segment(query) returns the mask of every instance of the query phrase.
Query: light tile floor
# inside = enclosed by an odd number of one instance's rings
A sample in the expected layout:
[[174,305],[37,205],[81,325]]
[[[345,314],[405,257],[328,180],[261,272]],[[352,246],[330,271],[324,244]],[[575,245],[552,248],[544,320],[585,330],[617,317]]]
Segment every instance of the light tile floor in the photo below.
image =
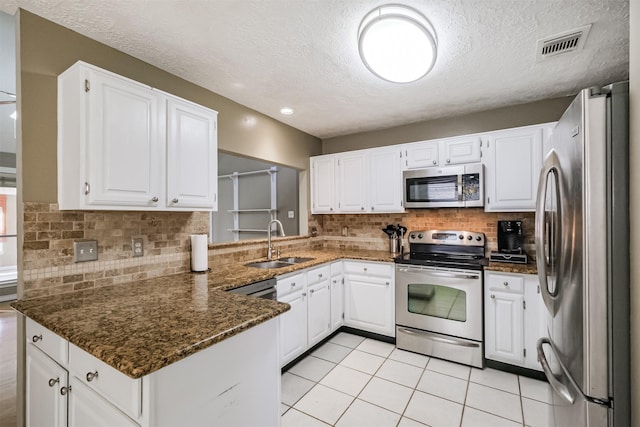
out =
[[481,370],[397,349],[394,345],[341,332],[282,375],[282,427],[320,427],[324,426],[351,427],[518,427],[546,427],[550,408],[551,390],[547,383],[488,368]]

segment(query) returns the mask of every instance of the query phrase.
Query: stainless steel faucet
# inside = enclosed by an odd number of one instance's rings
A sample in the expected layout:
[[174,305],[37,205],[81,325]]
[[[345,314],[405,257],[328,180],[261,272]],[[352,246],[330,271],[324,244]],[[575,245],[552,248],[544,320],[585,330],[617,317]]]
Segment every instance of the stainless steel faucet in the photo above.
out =
[[273,253],[274,248],[272,247],[271,238],[271,232],[272,224],[276,223],[280,228],[281,233],[280,236],[284,238],[285,234],[284,229],[282,224],[279,220],[275,219],[272,219],[268,224],[268,242],[267,259],[271,261]]

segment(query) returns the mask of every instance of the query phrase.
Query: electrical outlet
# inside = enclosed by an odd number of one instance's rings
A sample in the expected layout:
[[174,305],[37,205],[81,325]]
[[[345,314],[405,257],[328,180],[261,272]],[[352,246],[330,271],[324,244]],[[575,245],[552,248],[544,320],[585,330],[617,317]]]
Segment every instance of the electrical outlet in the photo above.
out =
[[74,262],[82,262],[98,260],[98,244],[97,240],[86,240],[84,241],[74,241]]
[[289,210],[288,213],[288,218],[291,219],[295,218],[295,211],[291,210]]
[[132,239],[132,243],[133,257],[140,257],[144,255],[144,239],[141,237],[133,237]]

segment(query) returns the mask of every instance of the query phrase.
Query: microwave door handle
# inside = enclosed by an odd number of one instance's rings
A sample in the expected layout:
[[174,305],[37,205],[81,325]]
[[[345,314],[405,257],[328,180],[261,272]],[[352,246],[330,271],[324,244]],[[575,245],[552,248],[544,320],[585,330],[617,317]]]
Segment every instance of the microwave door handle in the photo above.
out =
[[462,174],[458,174],[457,179],[458,200],[458,201],[462,201],[463,200],[462,196],[463,192],[463,176]]

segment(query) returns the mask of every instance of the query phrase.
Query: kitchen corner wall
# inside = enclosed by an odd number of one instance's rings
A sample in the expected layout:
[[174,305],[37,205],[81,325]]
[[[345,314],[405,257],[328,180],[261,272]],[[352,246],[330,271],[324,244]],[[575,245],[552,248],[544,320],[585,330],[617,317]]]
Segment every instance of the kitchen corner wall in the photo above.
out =
[[[388,236],[381,230],[388,224],[403,224],[409,231],[434,229],[445,230],[461,230],[485,233],[487,241],[487,252],[497,249],[497,220],[523,220],[525,250],[531,255],[535,254],[534,241],[534,212],[514,213],[496,213],[486,212],[481,208],[444,208],[442,209],[418,209],[409,210],[405,213],[391,214],[315,215],[310,216],[310,228],[314,226],[318,229],[318,235],[322,237],[326,248],[349,250],[369,249],[376,250],[389,250]],[[406,238],[404,244],[406,249],[407,245]]]

